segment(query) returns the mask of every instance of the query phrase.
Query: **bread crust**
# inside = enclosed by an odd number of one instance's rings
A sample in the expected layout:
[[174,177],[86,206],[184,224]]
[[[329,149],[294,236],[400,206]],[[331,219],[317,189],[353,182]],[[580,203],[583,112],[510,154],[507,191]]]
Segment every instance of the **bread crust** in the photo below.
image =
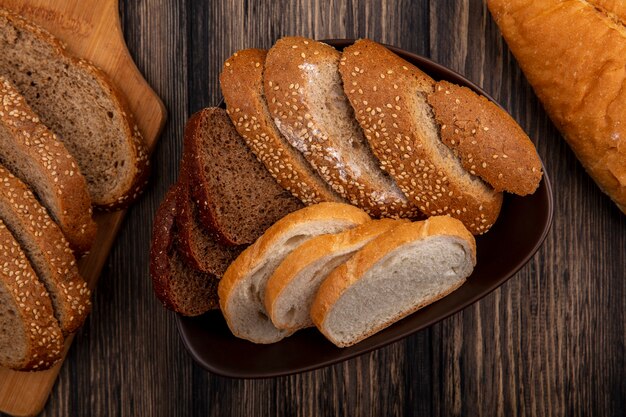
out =
[[334,270],[321,285],[311,307],[311,318],[318,329],[330,340],[339,347],[345,347],[356,343],[387,327],[396,321],[441,298],[458,288],[458,286],[451,288],[443,294],[414,307],[410,311],[402,313],[383,325],[374,329],[353,342],[348,344],[333,339],[325,329],[325,320],[335,304],[345,291],[360,280],[367,271],[374,266],[390,252],[406,244],[426,239],[435,236],[452,236],[465,240],[471,248],[472,261],[475,267],[476,261],[476,245],[474,237],[459,220],[446,216],[433,216],[426,220],[399,225],[370,242],[345,263]]
[[[91,309],[90,297],[91,293],[86,283],[81,277],[73,254],[61,231],[34,196],[28,187],[0,165],[0,199],[3,205],[10,214],[11,219],[3,218],[5,224],[10,230],[13,224],[18,225],[21,232],[28,234],[28,238],[19,236],[17,228],[12,231],[18,243],[25,239],[33,243],[43,260],[46,269],[49,283],[42,281],[48,292],[56,295],[56,301],[53,305],[55,313],[64,334],[75,332],[84,322]],[[32,266],[37,270],[35,262],[31,261]],[[25,254],[29,254],[28,249],[24,249]]]
[[519,125],[507,113],[485,97],[477,94],[468,88],[460,86],[444,81],[438,81],[435,86],[434,91],[428,95],[428,102],[432,107],[435,118],[439,125],[441,140],[459,157],[464,168],[473,175],[477,175],[488,183],[498,192],[505,191],[523,196],[534,193],[538,187],[542,176],[542,168],[540,159],[532,142]]
[[233,290],[248,276],[249,272],[255,270],[263,258],[272,251],[276,242],[281,236],[292,228],[304,222],[327,219],[351,221],[355,224],[361,224],[370,221],[370,217],[362,210],[356,207],[342,203],[327,202],[305,207],[282,218],[273,225],[252,245],[242,252],[236,260],[230,265],[219,284],[218,291],[220,306],[227,322],[231,321],[228,305]]
[[[96,236],[97,226],[92,217],[92,207],[87,184],[77,165],[76,161],[54,134],[44,125],[12,84],[4,77],[0,75],[0,122],[9,135],[13,152],[19,153],[19,157],[29,162],[29,169],[36,170],[38,176],[46,181],[48,188],[54,193],[55,205],[47,207],[58,223],[73,249],[80,253],[88,251]],[[43,189],[36,184],[31,184],[35,191],[41,194]],[[25,179],[22,173],[15,172],[15,174]],[[0,159],[6,159],[7,155],[1,155]]]
[[67,60],[96,80],[111,100],[118,111],[126,139],[127,151],[135,162],[129,174],[118,190],[101,199],[96,199],[91,195],[93,204],[106,211],[122,209],[128,206],[138,197],[146,183],[149,175],[149,159],[145,143],[124,96],[110,80],[104,72],[91,63],[84,59],[78,58],[70,54],[62,42],[44,29],[24,19],[20,16],[5,9],[0,9],[0,17],[6,18],[13,26],[32,33],[42,41],[48,44],[51,49],[61,58]]
[[459,219],[475,234],[485,233],[498,218],[503,196],[481,183],[475,183],[471,190],[461,184],[459,178],[455,178],[451,169],[437,161],[443,158],[426,150],[423,130],[414,119],[408,107],[415,100],[414,96],[420,91],[432,92],[434,85],[434,80],[414,66],[396,55],[383,46],[367,39],[363,39],[344,49],[339,67],[344,84],[344,88],[367,139],[381,163],[381,168],[391,175],[407,197],[416,203],[425,215],[449,215]]
[[27,338],[28,352],[21,363],[0,363],[0,366],[7,366],[13,369],[23,371],[36,371],[48,369],[60,360],[64,339],[58,323],[53,314],[53,309],[48,293],[37,277],[17,242],[0,219],[0,263],[4,265],[0,272],[0,280],[6,289],[7,295],[12,297],[17,311],[15,312],[23,322],[24,331]]
[[306,205],[327,201],[339,202],[344,201],[317,174],[300,153],[285,142],[273,121],[269,116],[263,90],[263,72],[267,51],[259,49],[246,49],[236,53],[227,60],[220,75],[221,88],[227,107],[227,112],[239,134],[243,137],[249,147],[282,187],[289,191]]
[[553,122],[561,132],[583,166],[599,186],[618,206],[626,215],[626,124],[623,117],[626,110],[626,91],[623,87],[626,77],[626,30],[625,25],[626,7],[618,2],[604,0],[586,1],[568,1],[546,0],[540,2],[489,0],[488,6],[509,47]]
[[363,208],[375,217],[400,217],[413,218],[419,215],[419,210],[400,191],[391,178],[386,178],[388,187],[384,188],[374,182],[375,173],[370,172],[361,166],[355,166],[354,162],[338,151],[337,143],[346,139],[330,135],[312,115],[316,112],[306,98],[309,85],[314,85],[307,76],[307,70],[315,74],[315,69],[305,70],[307,66],[314,68],[329,65],[338,65],[340,53],[329,45],[310,39],[298,37],[286,37],[277,41],[267,55],[264,77],[264,89],[270,112],[282,131],[292,131],[297,137],[297,144],[294,139],[288,139],[304,156],[318,172],[334,189],[351,203]]
[[265,293],[265,307],[272,321],[277,328],[288,330],[297,330],[282,326],[275,318],[277,313],[274,308],[276,303],[290,284],[301,272],[305,268],[330,254],[353,247],[361,242],[369,240],[409,220],[381,219],[373,220],[341,233],[324,235],[312,239],[302,244],[284,259],[268,280]]

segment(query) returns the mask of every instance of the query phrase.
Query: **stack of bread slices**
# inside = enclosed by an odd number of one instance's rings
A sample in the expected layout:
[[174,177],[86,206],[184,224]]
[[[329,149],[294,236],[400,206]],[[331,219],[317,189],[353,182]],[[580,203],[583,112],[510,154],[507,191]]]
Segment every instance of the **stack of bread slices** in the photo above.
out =
[[[237,52],[225,62],[220,81],[227,109],[207,108],[194,115],[187,124],[179,179],[169,192],[157,214],[153,234],[151,273],[157,294],[166,306],[185,315],[198,315],[212,308],[221,308],[234,335],[259,343],[275,342],[301,328],[315,324],[337,346],[349,346],[460,286],[471,272],[475,262],[475,235],[486,233],[498,218],[504,191],[526,196],[536,190],[542,177],[541,163],[531,140],[507,113],[484,97],[467,88],[444,81],[436,81],[383,46],[369,40],[359,40],[342,52],[312,39],[291,37],[281,39],[268,51],[253,48]],[[390,295],[386,301],[378,292]]]
[[96,236],[96,224],[92,218],[92,207],[107,209],[123,208],[135,198],[146,180],[148,160],[143,141],[124,100],[104,74],[90,63],[70,55],[60,41],[41,28],[8,11],[0,9],[0,163],[0,256],[3,260],[0,275],[0,365],[18,370],[45,370],[60,359],[65,337],[74,332],[82,325],[90,309],[90,291],[79,273],[76,260],[88,252]]

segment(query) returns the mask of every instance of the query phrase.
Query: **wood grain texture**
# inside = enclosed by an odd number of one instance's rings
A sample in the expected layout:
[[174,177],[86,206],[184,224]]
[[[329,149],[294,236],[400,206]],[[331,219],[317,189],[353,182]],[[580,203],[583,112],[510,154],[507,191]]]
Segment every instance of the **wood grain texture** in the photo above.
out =
[[[460,416],[493,415],[516,416],[622,416],[626,407],[626,218],[594,185],[549,120],[505,44],[481,0],[400,0],[265,1],[125,0],[121,6],[124,34],[136,64],[170,109],[170,120],[153,159],[155,171],[148,192],[128,213],[95,294],[94,311],[86,326],[77,336],[45,411],[46,416],[88,415],[143,416],[322,416],[345,415]],[[270,380],[234,380],[207,374],[191,362],[178,338],[173,316],[163,310],[152,294],[148,274],[149,233],[154,211],[169,185],[175,181],[184,123],[191,112],[219,101],[218,76],[223,60],[236,50],[245,47],[269,47],[279,36],[297,34],[321,38],[367,36],[432,58],[460,72],[484,88],[507,108],[534,140],[553,182],[556,208],[553,227],[542,249],[516,276],[485,299],[437,325],[383,349],[322,370]]]

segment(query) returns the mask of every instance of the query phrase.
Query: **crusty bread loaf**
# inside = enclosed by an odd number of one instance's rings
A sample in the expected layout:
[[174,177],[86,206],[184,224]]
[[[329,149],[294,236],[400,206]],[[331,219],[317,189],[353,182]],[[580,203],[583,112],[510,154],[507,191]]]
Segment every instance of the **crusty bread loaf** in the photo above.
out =
[[310,318],[310,309],[313,299],[323,280],[338,266],[344,263],[357,251],[376,237],[403,222],[403,220],[382,219],[371,221],[340,233],[323,235],[313,238],[299,246],[284,259],[268,280],[264,299],[266,311],[275,327],[293,331],[314,325]]
[[269,110],[278,128],[292,146],[299,150],[324,179],[341,195],[351,203],[362,208],[375,217],[415,217],[419,211],[402,193],[393,180],[379,168],[379,162],[372,153],[366,141],[343,91],[338,69],[340,53],[330,46],[311,39],[296,37],[287,37],[279,40],[270,50],[266,58],[264,76],[264,88]]
[[214,235],[199,222],[197,207],[191,196],[189,183],[184,166],[180,171],[178,182],[179,186],[176,199],[177,212],[176,217],[176,233],[179,253],[183,256],[185,262],[192,268],[221,278],[229,265],[243,250],[244,246],[227,246],[219,243]]
[[381,165],[396,181],[404,193],[427,215],[449,215],[459,219],[475,234],[482,234],[490,228],[498,217],[503,196],[466,171],[450,149],[441,142],[437,126],[426,96],[434,90],[434,80],[414,66],[399,57],[380,44],[363,38],[344,50],[339,67],[346,93],[369,142]]
[[175,184],[170,189],[156,212],[153,226],[150,256],[150,272],[155,293],[166,308],[187,316],[196,316],[202,314],[211,309],[218,308],[217,289],[218,280],[213,275],[201,272],[189,267],[183,260],[177,248],[175,224],[177,194],[179,185]]
[[47,292],[37,277],[17,242],[1,220],[0,223],[0,262],[3,266],[0,270],[0,366],[25,371],[46,370],[60,359],[63,345],[63,337],[57,321],[54,316],[51,302]]
[[361,209],[342,203],[322,203],[306,207],[284,217],[269,228],[254,244],[249,247],[230,265],[219,284],[218,290],[220,306],[230,329],[235,336],[257,343],[273,343],[291,334],[290,330],[280,330],[275,327],[267,315],[264,305],[265,288],[268,279],[284,258],[300,245],[312,238],[323,234],[336,233],[370,221],[370,217]]
[[488,6],[506,41],[547,112],[587,171],[605,193],[609,195],[622,211],[626,214],[626,124],[623,119],[626,108],[626,29],[626,9],[622,2],[604,1],[581,1],[547,0],[532,2],[524,0],[488,0]]
[[109,81],[105,74],[84,60],[76,58],[67,53],[61,42],[41,28],[8,11],[0,9],[0,73],[10,79],[46,126],[56,133],[77,161],[81,172],[85,176],[93,203],[104,208],[115,208],[126,205],[137,196],[147,179],[148,159],[142,137],[122,96]]
[[428,102],[432,107],[435,119],[438,123],[441,140],[459,157],[464,168],[473,175],[477,175],[488,183],[498,192],[505,191],[523,196],[534,193],[539,185],[542,175],[541,161],[533,144],[523,130],[507,113],[485,97],[477,94],[468,88],[460,86],[444,81],[438,81],[433,91],[428,96]]
[[263,90],[263,72],[267,51],[259,49],[246,49],[236,53],[225,62],[220,78],[221,89],[227,106],[227,111],[237,130],[250,148],[282,187],[289,191],[306,205],[327,201],[334,201],[338,202],[343,201],[315,171],[298,150],[294,149],[285,139],[276,127],[268,110]]
[[424,221],[400,225],[374,239],[345,263],[334,270],[321,285],[311,307],[311,317],[316,326],[331,342],[340,347],[350,346],[385,328],[415,311],[443,297],[461,286],[471,273],[476,262],[475,239],[459,220],[445,216],[435,216]]
[[61,231],[25,184],[7,171],[4,167],[0,166],[0,217],[21,246],[38,277],[44,285],[50,296],[56,317],[63,333],[67,334],[75,331],[82,325],[90,310],[90,291],[79,273],[74,256]]
[[39,119],[16,89],[7,79],[0,75],[0,161],[16,175],[29,184],[42,202],[46,205],[50,213],[55,219],[73,248],[80,253],[87,251],[95,238],[96,225],[91,216],[92,212],[90,199],[86,181],[80,172],[76,161],[57,138]]
[[198,208],[200,219],[207,229],[215,231],[221,243],[229,245],[240,245],[252,243],[273,223],[287,214],[303,207],[302,203],[279,185],[249,149],[234,127],[225,110],[218,108],[207,108],[193,115],[187,123],[185,130],[183,163],[192,182],[192,192]]

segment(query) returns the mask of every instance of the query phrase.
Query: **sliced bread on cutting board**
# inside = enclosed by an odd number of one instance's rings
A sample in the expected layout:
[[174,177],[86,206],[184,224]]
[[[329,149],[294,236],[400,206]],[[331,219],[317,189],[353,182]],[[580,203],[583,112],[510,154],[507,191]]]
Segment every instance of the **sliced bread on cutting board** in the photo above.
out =
[[419,211],[415,205],[405,197],[392,178],[379,169],[379,162],[373,154],[355,118],[354,113],[344,93],[338,70],[340,53],[330,46],[314,40],[300,37],[286,37],[277,41],[267,54],[264,75],[264,91],[270,113],[279,130],[294,148],[298,149],[323,178],[342,196],[352,204],[361,207],[375,217],[415,217]]
[[64,339],[58,323],[54,316],[53,309],[48,293],[37,277],[20,246],[0,219],[0,262],[3,266],[0,270],[0,366],[23,371],[46,370],[60,359]]
[[270,227],[254,244],[249,247],[230,265],[219,284],[218,290],[220,306],[229,327],[234,335],[257,343],[273,343],[291,334],[293,331],[277,329],[272,323],[265,310],[264,299],[267,280],[283,260],[287,256],[301,244],[319,235],[336,233],[370,221],[370,217],[364,211],[353,206],[341,203],[322,203],[309,206],[288,215],[283,218]]
[[10,169],[12,173],[30,185],[39,198],[47,208],[62,230],[73,249],[80,253],[86,252],[90,248],[95,237],[97,227],[92,218],[92,207],[86,181],[79,169],[75,159],[58,139],[40,120],[13,85],[0,74],[0,162]]
[[250,148],[282,187],[289,191],[306,205],[327,201],[341,202],[342,198],[334,192],[331,188],[317,173],[300,152],[291,146],[276,127],[268,109],[263,89],[263,74],[267,51],[259,49],[246,49],[236,53],[227,60],[220,75],[220,85],[227,107],[227,111],[235,127]]
[[250,150],[234,127],[225,110],[218,108],[206,108],[193,115],[187,123],[185,130],[183,163],[192,184],[192,193],[198,209],[200,219],[207,229],[215,232],[221,243],[229,245],[251,244],[272,224],[287,214],[303,207],[302,203],[279,185],[263,165]]
[[78,163],[80,170],[86,179],[92,201],[95,205],[110,209],[126,206],[135,198],[147,180],[148,168],[148,158],[143,140],[123,97],[110,82],[105,74],[86,61],[72,56],[66,51],[62,43],[43,29],[4,9],[0,9],[0,73],[10,79],[45,125],[58,135]]
[[310,316],[310,307],[319,287],[325,278],[338,266],[344,263],[356,252],[379,235],[399,225],[408,221],[385,219],[371,221],[340,233],[323,235],[312,239],[302,244],[284,259],[268,280],[265,292],[265,307],[272,322],[278,329],[296,330],[313,326]]
[[498,216],[502,202],[502,195],[465,170],[458,158],[440,139],[438,127],[431,108],[427,101],[427,96],[434,91],[435,81],[417,68],[378,43],[363,38],[344,50],[339,67],[345,90],[356,116],[375,155],[380,159],[381,167],[393,177],[407,197],[427,215],[449,215],[459,219],[475,234],[481,234],[489,230]]
[[90,291],[79,273],[75,258],[60,229],[24,183],[0,166],[0,217],[21,246],[36,274],[50,295],[55,315],[64,334],[72,333],[82,325],[90,310]]
[[321,285],[311,306],[311,317],[316,326],[331,342],[340,347],[350,346],[374,334],[415,311],[445,296],[462,285],[473,270],[476,262],[476,250],[474,237],[459,220],[445,216],[436,216],[423,221],[400,225],[374,239],[345,263],[334,270]]

